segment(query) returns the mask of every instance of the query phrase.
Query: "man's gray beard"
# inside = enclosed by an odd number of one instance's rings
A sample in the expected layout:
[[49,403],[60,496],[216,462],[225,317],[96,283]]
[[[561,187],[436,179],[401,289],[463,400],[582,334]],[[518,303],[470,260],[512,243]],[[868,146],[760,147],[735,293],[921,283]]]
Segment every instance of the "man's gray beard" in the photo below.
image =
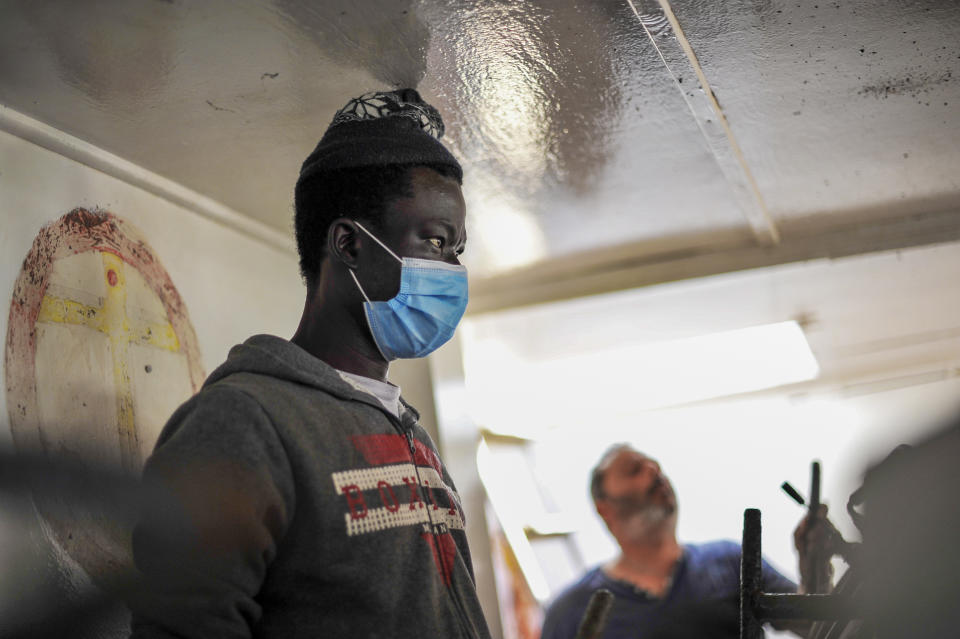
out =
[[664,526],[675,513],[677,509],[670,505],[647,505],[642,509],[632,512],[623,519],[623,525],[622,529],[628,538],[635,541],[640,541]]

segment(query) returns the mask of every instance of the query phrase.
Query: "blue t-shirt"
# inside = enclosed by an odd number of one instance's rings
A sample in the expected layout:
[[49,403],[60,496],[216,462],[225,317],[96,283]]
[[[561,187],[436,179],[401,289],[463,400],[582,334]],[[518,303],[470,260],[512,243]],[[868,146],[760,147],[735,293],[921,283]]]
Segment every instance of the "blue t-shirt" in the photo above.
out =
[[[547,609],[541,639],[573,639],[592,595],[597,589],[606,588],[613,593],[614,599],[603,635],[604,639],[642,639],[738,637],[740,546],[730,540],[683,545],[683,554],[676,568],[671,586],[663,598],[656,598],[630,584],[610,578],[598,567],[588,572],[580,580],[563,591]],[[763,592],[796,592],[796,585],[764,560],[762,564]]]

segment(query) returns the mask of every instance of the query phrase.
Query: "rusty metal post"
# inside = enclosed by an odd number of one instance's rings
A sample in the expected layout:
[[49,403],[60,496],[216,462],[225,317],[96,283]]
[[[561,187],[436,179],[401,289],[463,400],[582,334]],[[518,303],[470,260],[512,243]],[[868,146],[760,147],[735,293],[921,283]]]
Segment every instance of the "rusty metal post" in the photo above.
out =
[[[817,517],[820,506],[821,476],[821,469],[819,461],[813,461],[811,465],[811,485],[809,499],[809,508],[808,515],[811,522]],[[804,584],[805,589],[808,594],[821,593],[825,593],[827,589],[821,582],[823,577],[820,573],[818,561],[812,561],[810,567],[810,573],[807,577],[807,583]]]
[[755,605],[762,588],[761,559],[761,512],[757,509],[745,509],[744,518],[741,557],[739,633],[740,639],[762,639],[763,635],[762,626],[755,613]]

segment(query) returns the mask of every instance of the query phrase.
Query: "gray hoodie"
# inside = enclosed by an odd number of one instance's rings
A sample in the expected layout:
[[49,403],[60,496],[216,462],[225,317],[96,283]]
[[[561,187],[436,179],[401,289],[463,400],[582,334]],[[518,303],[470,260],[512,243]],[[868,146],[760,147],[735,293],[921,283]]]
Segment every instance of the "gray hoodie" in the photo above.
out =
[[288,341],[261,334],[232,349],[226,362],[210,375],[200,392],[177,410],[166,425],[144,470],[145,481],[173,492],[186,518],[148,508],[134,535],[134,558],[149,585],[148,593],[132,602],[134,639],[158,637],[253,637],[295,639],[299,637],[490,637],[477,598],[459,498],[428,434],[417,422],[418,414],[404,403],[398,421],[376,399],[345,382],[333,368]]

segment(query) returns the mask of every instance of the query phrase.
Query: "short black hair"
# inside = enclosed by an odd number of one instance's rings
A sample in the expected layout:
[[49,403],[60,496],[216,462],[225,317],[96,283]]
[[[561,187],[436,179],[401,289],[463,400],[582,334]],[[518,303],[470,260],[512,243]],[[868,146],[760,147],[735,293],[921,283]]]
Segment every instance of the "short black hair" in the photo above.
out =
[[390,203],[401,197],[413,197],[410,173],[413,168],[424,167],[435,171],[444,177],[453,178],[462,185],[460,173],[453,167],[445,164],[394,164],[390,165],[344,168],[312,173],[298,180],[295,189],[295,210],[294,223],[300,270],[308,288],[312,288],[318,280],[326,247],[327,235],[331,222],[340,217],[365,220],[376,225]]

